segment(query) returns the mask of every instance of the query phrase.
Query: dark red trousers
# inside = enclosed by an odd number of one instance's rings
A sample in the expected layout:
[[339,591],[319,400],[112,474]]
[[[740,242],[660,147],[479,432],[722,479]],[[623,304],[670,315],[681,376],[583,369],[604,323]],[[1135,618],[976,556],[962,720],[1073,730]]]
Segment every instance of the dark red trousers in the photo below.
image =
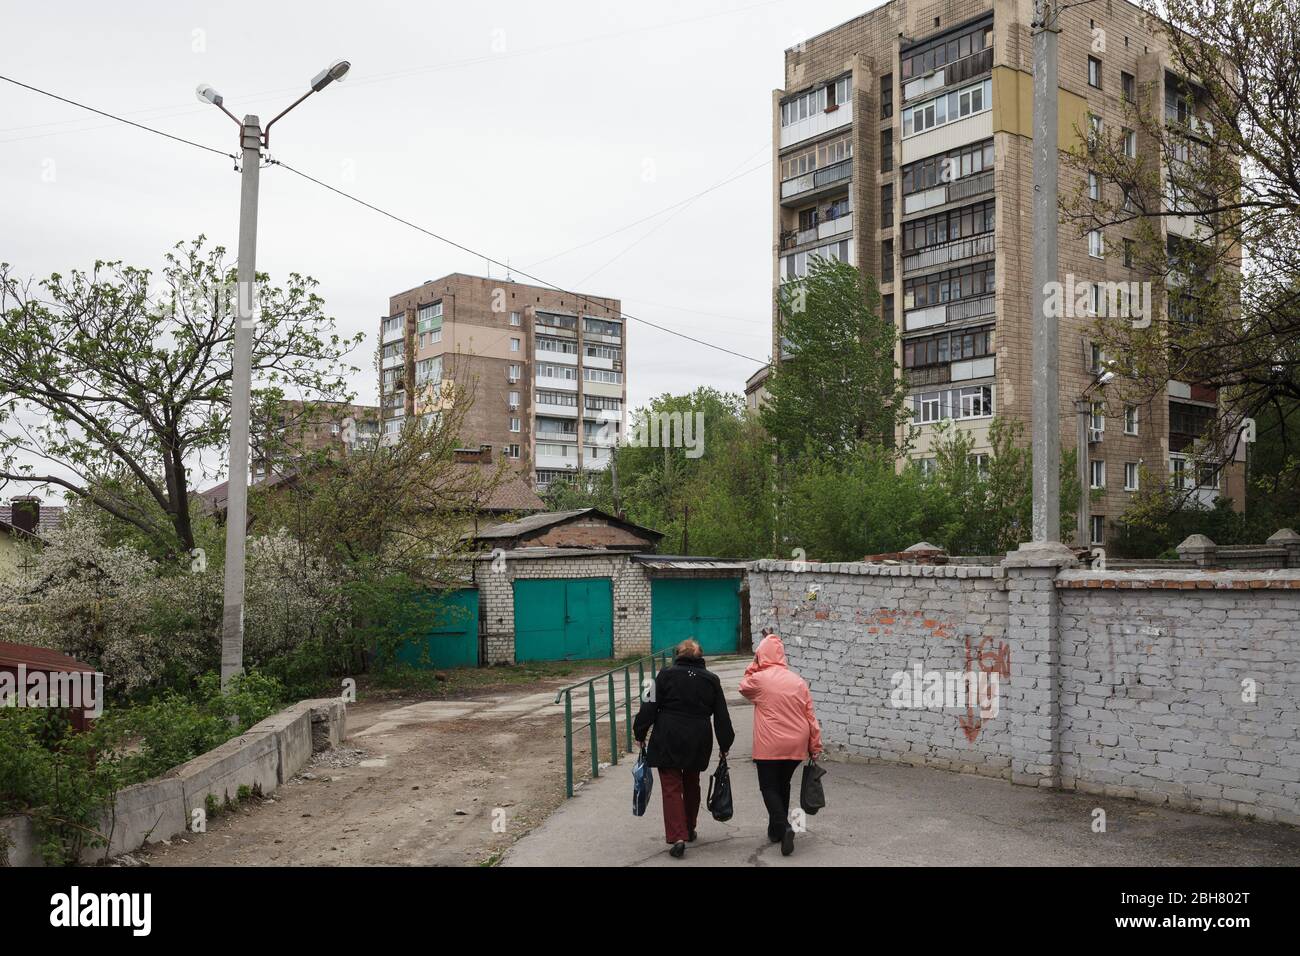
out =
[[695,829],[701,800],[699,771],[659,768],[666,842],[672,844],[687,841],[689,831]]

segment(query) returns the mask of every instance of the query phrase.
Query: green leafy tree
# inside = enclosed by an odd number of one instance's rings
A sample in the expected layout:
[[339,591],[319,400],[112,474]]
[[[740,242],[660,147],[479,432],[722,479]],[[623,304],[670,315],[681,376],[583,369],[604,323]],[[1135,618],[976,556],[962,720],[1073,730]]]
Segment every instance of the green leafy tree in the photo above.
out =
[[[196,545],[190,500],[191,470],[221,458],[228,441],[236,275],[220,246],[206,250],[203,237],[170,250],[160,272],[99,260],[89,272],[56,273],[34,287],[0,263],[0,482],[57,487],[133,526],[159,549],[188,552]],[[311,278],[293,272],[284,287],[272,286],[262,274],[252,362],[254,381],[268,389],[291,390],[309,401],[344,400],[347,374],[357,371],[343,361],[360,339],[339,337]]]
[[791,355],[776,363],[768,382],[769,399],[760,411],[760,420],[785,459],[849,455],[861,443],[894,445],[895,428],[907,419],[906,384],[897,373],[895,354],[897,335],[892,319],[880,315],[880,301],[874,278],[847,264],[813,256],[806,279],[781,285],[778,296],[778,334]]

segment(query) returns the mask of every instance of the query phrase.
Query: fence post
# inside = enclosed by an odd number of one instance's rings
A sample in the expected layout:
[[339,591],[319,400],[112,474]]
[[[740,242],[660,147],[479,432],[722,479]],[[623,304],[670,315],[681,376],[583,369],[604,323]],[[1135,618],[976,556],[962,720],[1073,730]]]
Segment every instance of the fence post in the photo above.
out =
[[631,706],[631,691],[630,668],[624,667],[625,689],[625,726],[626,752],[630,753],[633,748],[633,740]]
[[612,672],[608,675],[608,688],[609,720],[611,740],[611,764],[618,765],[618,744],[616,720],[617,709],[616,704],[614,676]]
[[594,687],[594,680],[588,681],[589,701],[589,721],[591,744],[591,755],[592,775],[595,779],[599,776],[598,737],[596,697]]
[[565,690],[565,741],[566,763],[566,792],[568,797],[572,797],[574,792],[573,783],[573,747],[571,722],[572,716],[571,691]]

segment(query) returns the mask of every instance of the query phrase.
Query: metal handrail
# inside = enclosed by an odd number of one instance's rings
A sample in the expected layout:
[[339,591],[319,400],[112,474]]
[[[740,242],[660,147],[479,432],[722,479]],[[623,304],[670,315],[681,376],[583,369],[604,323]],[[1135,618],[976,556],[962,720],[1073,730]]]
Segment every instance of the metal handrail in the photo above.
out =
[[[599,777],[599,744],[598,721],[607,715],[609,719],[611,763],[617,765],[619,752],[615,684],[615,675],[622,672],[624,687],[624,720],[625,752],[630,753],[633,748],[631,702],[631,669],[636,666],[638,673],[638,688],[643,688],[647,661],[652,681],[661,666],[668,666],[675,657],[675,649],[666,649],[626,663],[558,690],[553,701],[558,704],[563,699],[565,710],[565,739],[566,795],[571,798],[574,793],[573,732],[586,726],[590,728],[592,778]],[[575,728],[572,724],[572,693],[583,686],[587,687],[589,714],[588,722]],[[607,681],[607,712],[597,712],[595,683],[603,678]]]

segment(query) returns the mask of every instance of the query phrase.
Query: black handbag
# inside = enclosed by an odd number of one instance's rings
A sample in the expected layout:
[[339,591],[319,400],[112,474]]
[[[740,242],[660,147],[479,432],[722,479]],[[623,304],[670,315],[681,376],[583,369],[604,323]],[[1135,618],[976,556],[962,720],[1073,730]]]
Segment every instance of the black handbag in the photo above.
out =
[[729,821],[733,815],[733,801],[728,767],[725,757],[720,757],[718,766],[710,777],[706,805],[714,819],[720,822]]
[[826,802],[823,785],[821,779],[827,772],[812,759],[809,759],[803,770],[800,793],[800,806],[807,815],[815,815],[818,811],[826,806]]

